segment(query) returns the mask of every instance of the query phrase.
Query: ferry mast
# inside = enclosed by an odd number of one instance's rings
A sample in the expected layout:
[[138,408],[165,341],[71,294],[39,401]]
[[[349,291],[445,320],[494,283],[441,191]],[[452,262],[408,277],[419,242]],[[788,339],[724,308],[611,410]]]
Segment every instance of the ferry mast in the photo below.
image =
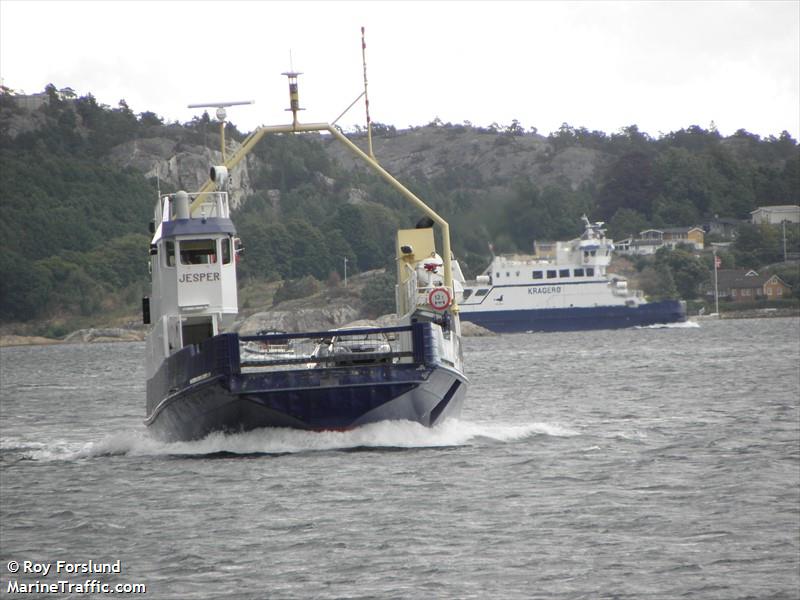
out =
[[[452,258],[449,223],[403,185],[379,164],[376,159],[366,153],[350,140],[336,127],[328,123],[300,123],[296,114],[301,110],[299,100],[299,91],[297,80],[300,73],[290,71],[283,73],[289,80],[290,107],[286,110],[293,112],[292,124],[263,126],[256,128],[244,141],[239,149],[230,157],[225,159],[224,165],[230,172],[255,146],[266,134],[280,134],[318,132],[326,132],[330,134],[361,159],[374,171],[413,205],[440,226],[442,235],[444,278],[444,286],[454,291],[452,267]],[[209,178],[198,192],[189,209],[191,213],[198,207],[204,194],[212,190],[216,184]],[[459,308],[453,292],[451,309],[454,314],[458,314]],[[236,104],[249,104],[249,101],[240,103],[227,103],[228,106]],[[213,105],[194,105],[198,107]]]

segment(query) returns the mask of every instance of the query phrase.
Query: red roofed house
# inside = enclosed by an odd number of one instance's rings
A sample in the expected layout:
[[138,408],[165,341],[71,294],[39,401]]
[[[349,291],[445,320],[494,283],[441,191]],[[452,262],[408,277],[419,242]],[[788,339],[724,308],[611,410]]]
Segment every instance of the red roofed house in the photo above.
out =
[[[791,296],[791,287],[776,275],[759,275],[755,270],[743,270],[719,270],[717,274],[719,298],[726,299],[736,302],[750,302],[758,300],[767,300],[787,298]],[[709,292],[713,297],[713,281]]]

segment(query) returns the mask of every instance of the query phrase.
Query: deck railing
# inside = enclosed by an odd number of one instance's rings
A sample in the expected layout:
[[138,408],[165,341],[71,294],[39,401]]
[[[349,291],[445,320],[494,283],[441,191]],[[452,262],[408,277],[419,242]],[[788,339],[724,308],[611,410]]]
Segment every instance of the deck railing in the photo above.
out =
[[438,354],[432,347],[435,343],[431,323],[417,323],[407,326],[376,328],[362,328],[296,333],[272,333],[260,335],[240,336],[240,365],[245,368],[250,367],[267,368],[291,366],[310,368],[408,363],[428,363],[437,358]]
[[[406,326],[379,328],[368,328],[296,333],[278,333],[262,335],[240,336],[234,333],[221,334],[207,339],[198,344],[188,345],[169,357],[147,385],[157,391],[151,395],[160,400],[195,385],[203,385],[209,381],[251,371],[322,370],[344,368],[389,368],[393,365],[435,366],[444,363],[436,334],[438,330],[429,322],[421,322]],[[389,350],[379,344],[365,350],[352,343],[362,341],[367,336],[385,336]],[[264,355],[255,356],[245,350],[245,345],[252,343],[265,344],[268,350]],[[276,344],[286,347],[286,352],[270,355],[269,348],[277,348]],[[315,349],[305,351],[303,344],[307,344]],[[156,407],[148,403],[148,414]],[[320,348],[327,348],[329,352],[321,352]]]

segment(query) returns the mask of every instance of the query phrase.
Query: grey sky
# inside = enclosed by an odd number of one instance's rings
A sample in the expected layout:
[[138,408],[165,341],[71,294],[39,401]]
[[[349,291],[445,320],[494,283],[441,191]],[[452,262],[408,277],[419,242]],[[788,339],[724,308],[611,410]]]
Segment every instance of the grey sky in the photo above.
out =
[[[300,95],[304,121],[332,121],[363,91],[359,26],[366,26],[370,105],[373,120],[403,128],[428,123],[437,116],[444,121],[507,125],[514,119],[545,134],[565,123],[611,133],[632,123],[653,136],[697,124],[707,129],[713,121],[724,136],[742,128],[766,137],[788,130],[796,140],[800,135],[800,2],[494,2],[474,1],[410,2],[212,2],[93,2],[0,0],[0,76],[7,87],[31,93],[41,91],[49,83],[87,93],[113,107],[123,97],[135,112],[152,111],[169,120],[187,121],[203,111],[186,109],[186,104],[222,100],[256,100],[256,105],[229,109],[229,117],[242,130],[288,121],[286,81],[280,74],[292,66],[300,72]],[[346,128],[363,123],[363,105],[356,106],[339,123]]]

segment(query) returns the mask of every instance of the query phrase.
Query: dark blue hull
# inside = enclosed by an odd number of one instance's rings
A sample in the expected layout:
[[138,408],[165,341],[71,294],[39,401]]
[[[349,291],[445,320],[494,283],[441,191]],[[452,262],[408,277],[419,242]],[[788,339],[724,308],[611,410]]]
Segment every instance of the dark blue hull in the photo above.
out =
[[197,347],[188,347],[167,359],[159,371],[148,383],[148,416],[145,423],[156,438],[168,441],[196,440],[216,431],[239,432],[266,427],[285,427],[309,430],[347,430],[370,423],[388,420],[410,420],[430,427],[449,417],[459,415],[466,395],[467,380],[461,373],[437,362],[434,354],[416,353],[417,360],[403,364],[375,364],[306,369],[242,371],[238,355],[238,337],[232,333],[211,338]]
[[679,301],[664,301],[644,304],[636,307],[620,306],[604,306],[600,307],[485,311],[468,312],[461,310],[461,321],[468,321],[497,333],[574,331],[623,328],[682,322],[686,320],[685,304]]

